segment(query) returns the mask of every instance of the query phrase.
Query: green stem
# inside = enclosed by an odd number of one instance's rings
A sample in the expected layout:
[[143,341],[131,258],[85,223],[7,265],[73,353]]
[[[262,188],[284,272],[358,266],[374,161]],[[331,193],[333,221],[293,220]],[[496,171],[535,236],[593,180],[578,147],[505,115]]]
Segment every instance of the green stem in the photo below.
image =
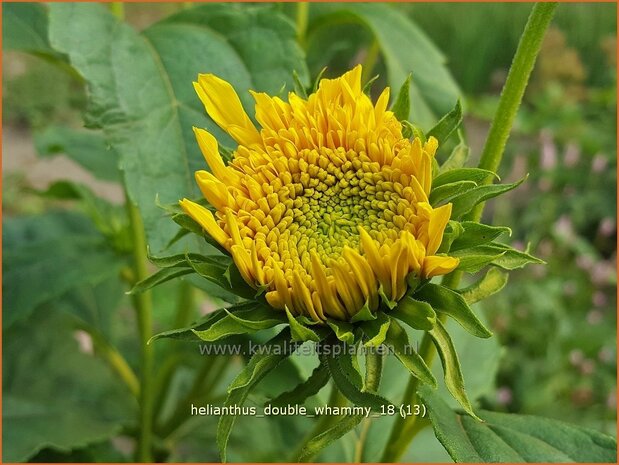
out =
[[308,23],[309,13],[309,2],[299,2],[296,6],[296,22],[297,40],[303,49],[305,47],[306,43],[306,35]]
[[175,318],[175,328],[181,328],[190,324],[193,318],[194,302],[194,288],[187,282],[180,279],[178,291],[179,296]]
[[[480,160],[479,168],[496,172],[500,165],[508,138],[542,42],[546,30],[553,16],[557,3],[537,3],[533,8],[522,35],[502,92]],[[410,416],[404,419],[398,417],[394,423],[388,443],[381,460],[383,462],[396,462],[402,457],[416,432],[415,428],[416,416]],[[420,342],[419,354],[430,367],[436,353],[427,332]],[[412,376],[408,384],[404,398],[404,404],[411,405],[417,403],[417,394],[418,380]],[[444,277],[442,284],[447,287],[457,288],[462,276],[461,272],[456,271]],[[483,212],[484,204],[480,203],[466,216],[466,220],[479,221]],[[490,176],[485,182],[493,182]],[[446,317],[441,315],[441,321]]]
[[124,382],[135,397],[139,398],[140,385],[137,376],[126,360],[118,350],[111,345],[102,335],[95,331],[87,328],[83,328],[91,337],[98,355],[104,359]]
[[[134,307],[136,311],[140,341],[140,356],[141,374],[140,379],[141,383],[140,392],[140,434],[136,456],[137,462],[152,462],[153,401],[154,397],[153,356],[153,351],[148,342],[152,334],[152,302],[150,292],[132,295]],[[143,224],[138,210],[127,195],[126,202],[133,238],[133,249],[135,276],[137,280],[145,279],[149,274],[147,268],[147,247]]]
[[[515,117],[519,108],[547,28],[551,21],[558,3],[536,3],[528,20],[521,38],[500,97],[499,103],[490,128],[480,159],[479,168],[496,172],[499,168],[506,144],[510,134]],[[481,218],[485,203],[479,203],[468,216],[473,220]],[[491,184],[493,177],[489,177],[486,182]]]

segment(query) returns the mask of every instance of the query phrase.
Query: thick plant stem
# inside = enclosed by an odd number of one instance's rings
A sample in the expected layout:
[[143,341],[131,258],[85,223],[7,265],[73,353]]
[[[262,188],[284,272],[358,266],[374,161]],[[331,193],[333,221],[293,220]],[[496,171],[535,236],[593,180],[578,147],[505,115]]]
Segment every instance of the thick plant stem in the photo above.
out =
[[[521,38],[500,97],[499,104],[495,113],[480,159],[478,167],[495,172],[498,170],[513,123],[520,105],[544,37],[547,28],[554,14],[557,3],[543,3],[535,4],[528,20]],[[478,221],[482,215],[484,204],[480,203],[471,212],[468,219]],[[493,178],[489,177],[486,182],[491,183]]]
[[[140,343],[140,363],[141,367],[140,380],[140,434],[135,459],[139,462],[152,462],[153,401],[154,397],[153,360],[153,351],[148,342],[152,334],[152,302],[150,292],[133,295],[133,302],[137,318]],[[133,238],[134,267],[136,279],[141,280],[148,277],[147,265],[147,248],[143,225],[139,212],[127,195],[127,207]]]
[[[480,159],[479,168],[496,172],[500,165],[508,138],[537,57],[546,30],[554,14],[557,3],[537,3],[533,8],[522,35],[500,98],[498,106]],[[401,459],[415,433],[416,416],[410,416],[404,419],[398,417],[394,423],[392,431],[381,461],[386,462],[395,462]],[[428,335],[424,334],[420,344],[419,354],[430,367],[436,352]],[[411,377],[403,401],[407,405],[414,405],[417,401],[418,379]],[[456,271],[446,276],[441,283],[446,287],[457,288],[462,276],[461,272]],[[480,221],[483,212],[484,204],[480,203],[464,218],[471,221]],[[487,184],[493,181],[491,177],[486,180]],[[439,317],[444,321],[445,315]]]
[[301,46],[301,47],[305,48],[306,35],[308,23],[309,13],[309,2],[299,2],[296,6],[296,24],[297,40]]

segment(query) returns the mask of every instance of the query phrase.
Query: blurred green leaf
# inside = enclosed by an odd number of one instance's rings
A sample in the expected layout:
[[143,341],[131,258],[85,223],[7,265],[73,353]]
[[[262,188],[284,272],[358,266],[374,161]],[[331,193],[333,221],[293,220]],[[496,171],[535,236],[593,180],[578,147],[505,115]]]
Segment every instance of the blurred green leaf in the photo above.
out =
[[47,13],[45,4],[33,3],[11,3],[3,6],[2,13],[2,44],[4,50],[15,50],[27,52],[54,55],[55,53],[49,44],[48,35]]
[[[118,434],[123,426],[133,421],[137,406],[130,393],[100,360],[79,350],[78,345],[71,335],[74,330],[70,317],[41,310],[26,322],[21,322],[3,333],[3,462],[18,462],[27,460],[43,448],[48,447],[64,452],[106,439]],[[33,331],[35,322],[38,330]]]
[[50,4],[50,42],[55,49],[68,55],[71,63],[86,79],[91,97],[88,126],[103,128],[106,138],[118,153],[130,197],[139,206],[151,248],[155,253],[164,248],[176,232],[175,227],[155,204],[156,195],[164,203],[172,203],[184,197],[196,198],[198,191],[193,180],[193,170],[205,167],[192,131],[193,125],[211,129],[224,143],[230,141],[206,116],[202,105],[192,89],[191,82],[200,73],[211,72],[231,81],[248,107],[249,100],[245,91],[250,88],[275,93],[285,82],[292,88],[292,72],[295,68],[302,78],[306,73],[301,51],[294,40],[295,32],[290,22],[268,5],[244,10],[235,5],[203,5],[175,15],[139,34],[126,24],[121,24],[100,4]]
[[[17,218],[5,218],[3,222],[3,324],[6,329],[17,321],[26,318],[39,305],[57,298],[74,289],[94,286],[118,275],[123,263],[122,258],[113,253],[101,235],[85,217],[75,214],[49,213],[44,216],[33,216]],[[46,224],[52,225],[49,229],[44,228]]]
[[592,430],[550,419],[538,417],[482,411],[477,412],[483,423],[452,410],[448,406],[440,397],[427,388],[422,388],[420,394],[426,403],[436,436],[456,462],[515,462],[519,463],[564,462],[595,462],[616,463],[617,445],[615,439]]
[[410,119],[426,130],[437,121],[437,116],[449,112],[460,93],[457,85],[445,65],[445,57],[413,22],[390,5],[374,3],[326,4],[312,4],[312,18],[309,26],[311,42],[313,32],[327,26],[344,23],[357,23],[369,29],[377,41],[382,53],[387,71],[388,82],[392,89],[397,89],[406,79],[412,71],[412,79],[410,87]]
[[49,126],[42,131],[34,134],[35,147],[39,156],[44,157],[50,157],[60,154],[64,154],[90,172],[96,177],[103,180],[117,182],[121,181],[120,171],[118,165],[119,161],[118,156],[114,149],[107,144],[104,135],[99,131],[89,131],[60,126]]

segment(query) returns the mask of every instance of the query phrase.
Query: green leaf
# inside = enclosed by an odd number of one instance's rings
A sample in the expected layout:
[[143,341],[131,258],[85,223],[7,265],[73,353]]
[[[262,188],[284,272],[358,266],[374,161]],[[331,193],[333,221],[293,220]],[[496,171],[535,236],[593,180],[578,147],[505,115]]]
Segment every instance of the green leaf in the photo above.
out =
[[503,234],[507,234],[511,237],[511,229],[507,227],[495,226],[486,225],[474,222],[465,221],[460,223],[463,229],[462,233],[453,241],[449,250],[451,252],[484,244],[492,241]]
[[[312,33],[320,29],[343,23],[359,24],[369,30],[376,39],[385,63],[389,85],[393,89],[397,89],[412,71],[414,77],[409,88],[410,100],[410,118],[425,129],[429,128],[437,119],[437,115],[442,115],[451,110],[454,101],[458,99],[460,92],[457,85],[445,65],[445,57],[432,43],[417,25],[390,5],[374,3],[357,3],[353,5],[320,3],[312,5],[312,18],[308,30]],[[308,39],[309,47],[313,46],[311,33]],[[403,47],[402,44],[415,44],[415,47]]]
[[71,63],[87,82],[90,98],[90,104],[87,121],[89,126],[102,128],[108,141],[118,153],[130,199],[139,206],[151,250],[158,253],[176,233],[176,228],[155,204],[156,195],[165,203],[173,203],[184,197],[193,198],[199,194],[193,178],[193,170],[206,167],[192,131],[192,126],[207,127],[226,145],[230,145],[230,140],[207,116],[191,85],[199,73],[214,73],[231,82],[248,108],[253,107],[247,89],[276,93],[283,84],[293,87],[292,70],[297,70],[302,80],[308,80],[302,52],[295,40],[295,31],[291,22],[272,6],[261,6],[242,10],[235,5],[217,4],[199,6],[170,17],[140,33],[115,19],[103,5],[58,3],[49,5],[49,33],[52,46],[69,57]]
[[350,320],[352,324],[353,323],[365,321],[375,320],[377,317],[376,313],[371,310],[367,301],[366,302],[363,307],[355,314],[354,314]]
[[256,290],[250,287],[240,276],[238,270],[228,257],[222,256],[221,260],[218,258],[206,261],[202,260],[196,262],[188,257],[188,262],[194,271],[200,276],[215,284],[226,291],[247,299],[253,299],[256,295]]
[[440,166],[438,174],[441,175],[455,169],[458,169],[463,167],[468,159],[470,152],[470,148],[463,142],[461,137],[461,142],[455,147],[450,155],[446,161]]
[[367,321],[362,323],[361,328],[369,339],[365,343],[365,347],[378,347],[384,342],[391,320],[385,313],[379,312],[376,319]]
[[471,247],[466,249],[458,250],[448,253],[454,257],[459,258],[460,261],[456,269],[460,271],[471,273],[476,273],[502,256],[505,252],[486,245],[480,245],[482,246]]
[[354,367],[352,361],[352,356],[345,348],[344,351],[338,355],[334,356],[327,356],[323,357],[336,386],[338,390],[356,406],[369,407],[374,411],[380,411],[381,407],[392,404],[388,400],[372,392],[367,392],[362,389],[362,379],[361,375]]
[[415,293],[415,297],[429,303],[435,310],[446,314],[453,318],[465,328],[470,333],[478,337],[486,338],[491,336],[492,334],[475,315],[462,296],[456,292],[446,287],[432,283],[428,283]]
[[344,342],[350,344],[354,343],[355,338],[354,329],[353,325],[347,322],[338,320],[331,319],[327,319],[328,326],[332,328],[336,336],[339,340]]
[[427,133],[427,137],[434,137],[438,140],[439,144],[443,144],[460,125],[462,122],[462,108],[460,100],[458,99],[453,109],[442,117],[434,127]]
[[312,341],[316,342],[320,341],[320,337],[311,329],[307,327],[300,322],[292,315],[286,306],[285,310],[288,320],[290,327],[292,339],[295,341]]
[[107,238],[114,249],[121,252],[130,252],[132,240],[130,235],[130,231],[125,208],[119,205],[113,204],[104,199],[97,196],[90,188],[85,185],[68,181],[58,181],[51,184],[46,191],[38,192],[40,195],[51,198],[67,200],[79,200],[84,213],[91,219],[98,230]]
[[437,384],[436,380],[428,367],[423,360],[410,344],[407,333],[404,330],[397,322],[393,320],[389,328],[385,344],[391,348],[398,359],[411,373],[414,376],[424,383],[436,388]]
[[406,79],[403,83],[391,108],[391,110],[394,114],[398,121],[403,121],[408,119],[410,110],[410,96],[409,94],[412,74],[409,73]]
[[107,144],[104,136],[100,131],[86,130],[79,130],[67,127],[57,126],[49,126],[42,131],[34,134],[35,147],[39,156],[44,157],[50,157],[60,154],[64,154],[93,174],[96,178],[107,181],[121,182],[120,171],[118,165],[118,153]]
[[492,198],[514,189],[524,182],[526,177],[519,181],[509,184],[500,184],[496,185],[492,184],[488,185],[482,185],[452,199],[452,219],[458,219],[463,215],[467,213],[478,204]]
[[493,264],[501,268],[508,270],[512,270],[522,268],[526,265],[531,263],[534,264],[545,264],[544,261],[525,252],[520,251],[505,244],[497,243],[488,244],[488,247],[496,248],[496,250],[503,250],[505,253],[493,261]]
[[476,182],[464,180],[438,186],[432,190],[429,199],[431,205],[435,207],[439,205],[449,203],[453,198],[466,193],[478,186]]
[[490,268],[483,278],[466,288],[458,290],[468,304],[473,304],[498,292],[505,286],[508,280],[508,274],[505,272],[497,268]]
[[13,218],[5,218],[3,222],[3,307],[3,324],[6,329],[17,321],[28,317],[36,307],[59,297],[72,290],[99,284],[118,276],[121,268],[124,264],[123,260],[110,249],[104,238],[82,214],[53,212],[42,215]]
[[[3,343],[3,428],[2,432],[3,462],[24,462],[46,447],[66,452],[119,435],[123,427],[133,423],[137,410],[137,405],[130,392],[101,360],[81,351],[73,336],[75,325],[72,317],[42,309],[33,315],[31,319],[18,323],[10,329],[4,328]],[[62,395],[57,389],[62,385]]]
[[260,330],[271,328],[280,324],[288,322],[282,313],[264,305],[255,304],[252,308],[236,311],[232,313],[228,311],[226,316],[214,322],[211,326],[206,329],[192,329],[193,333],[202,340],[208,342],[212,342],[232,335],[253,333]]
[[161,269],[143,280],[136,283],[128,293],[134,295],[148,291],[154,287],[181,276],[194,273],[194,270],[190,268],[180,267],[170,267]]
[[394,311],[390,312],[390,315],[400,320],[415,329],[428,331],[432,329],[436,322],[436,314],[432,306],[425,302],[416,300],[409,296],[405,296],[399,303],[397,308]]
[[443,367],[445,384],[447,388],[452,395],[460,404],[468,414],[476,418],[465,390],[463,377],[457,353],[450,336],[439,319],[434,328],[428,332],[438,352]]
[[[228,395],[224,404],[225,407],[242,406],[252,388],[257,384],[270,372],[275,368],[294,351],[294,344],[291,344],[289,330],[284,330],[265,344],[264,350],[256,352],[251,358],[249,362],[234,380],[228,389]],[[226,450],[229,437],[237,415],[232,414],[230,415],[223,415],[220,419],[217,431],[217,442],[222,462],[226,462]]]
[[190,326],[185,328],[178,328],[162,332],[155,335],[149,340],[149,343],[162,338],[168,338],[189,341],[199,341],[200,339],[196,337],[194,331],[204,331],[212,327],[217,322],[229,316],[229,313],[252,309],[256,306],[256,302],[244,302],[225,309],[221,308],[208,314]]
[[496,175],[491,171],[478,168],[454,168],[441,173],[432,180],[432,189],[435,189],[444,185],[464,181],[471,181],[477,184],[480,184],[489,178],[496,177]]
[[551,419],[533,416],[479,411],[477,413],[483,422],[451,410],[441,398],[428,389],[422,388],[419,393],[426,403],[436,436],[455,462],[486,463],[490,462],[539,463],[567,462],[588,463],[615,463],[617,459],[617,447],[615,439],[592,430]]
[[365,417],[364,415],[349,415],[351,416],[346,416],[335,424],[335,425],[311,439],[305,446],[297,459],[300,462],[304,462],[308,458],[314,457],[318,452],[327,446],[355,428]]
[[267,403],[273,406],[301,405],[310,397],[317,394],[328,382],[330,378],[330,373],[325,363],[320,363],[314,370],[308,379],[298,385],[290,391],[285,392]]
[[453,243],[464,231],[464,229],[461,222],[450,220],[447,224],[444,232],[442,241],[437,253],[446,253],[450,251]]
[[58,55],[49,44],[48,35],[47,13],[45,5],[34,3],[12,3],[3,5],[2,14],[3,23],[2,34],[2,40],[3,50],[14,50],[45,55],[54,56]]
[[183,267],[191,268],[190,262],[198,263],[203,262],[211,263],[212,262],[224,264],[233,261],[227,256],[218,255],[210,256],[206,256],[194,253],[178,254],[167,256],[162,256],[156,257],[151,255],[149,250],[148,255],[148,260],[156,266],[160,268]]

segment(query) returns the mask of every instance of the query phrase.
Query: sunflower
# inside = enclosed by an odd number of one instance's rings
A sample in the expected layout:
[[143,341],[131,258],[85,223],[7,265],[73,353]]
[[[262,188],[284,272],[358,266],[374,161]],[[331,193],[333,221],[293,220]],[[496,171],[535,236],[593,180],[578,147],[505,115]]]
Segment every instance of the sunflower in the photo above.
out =
[[375,103],[361,90],[362,67],[358,66],[338,78],[321,80],[317,91],[305,99],[291,92],[287,101],[254,91],[256,126],[244,110],[237,94],[229,83],[211,74],[200,74],[194,86],[210,117],[238,143],[229,164],[223,162],[216,138],[204,129],[193,128],[210,171],[196,171],[195,176],[202,193],[216,212],[185,198],[180,203],[181,207],[214,239],[230,253],[244,280],[255,289],[265,289],[265,298],[272,307],[323,322],[327,319],[349,320],[365,306],[374,311],[385,301],[395,303],[406,294],[411,279],[426,279],[448,273],[458,266],[458,258],[437,254],[452,207],[450,203],[434,209],[428,199],[432,182],[432,168],[438,143],[432,136],[425,142],[404,138],[402,125],[388,108],[390,90],[386,87]]

